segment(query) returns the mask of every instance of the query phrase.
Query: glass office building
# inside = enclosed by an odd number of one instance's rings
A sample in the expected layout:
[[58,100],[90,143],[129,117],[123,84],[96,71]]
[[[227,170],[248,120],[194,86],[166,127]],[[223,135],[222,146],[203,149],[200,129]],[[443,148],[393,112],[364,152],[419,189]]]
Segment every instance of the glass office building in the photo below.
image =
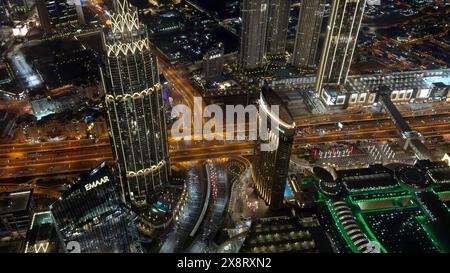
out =
[[78,244],[81,253],[126,253],[139,251],[139,246],[134,244],[138,241],[136,237],[137,233],[133,220],[134,216],[124,205],[116,191],[116,187],[113,175],[109,168],[104,163],[88,174],[81,176],[77,182],[68,190],[64,193],[62,197],[50,206],[50,210],[57,228],[59,238],[65,246],[72,244]]

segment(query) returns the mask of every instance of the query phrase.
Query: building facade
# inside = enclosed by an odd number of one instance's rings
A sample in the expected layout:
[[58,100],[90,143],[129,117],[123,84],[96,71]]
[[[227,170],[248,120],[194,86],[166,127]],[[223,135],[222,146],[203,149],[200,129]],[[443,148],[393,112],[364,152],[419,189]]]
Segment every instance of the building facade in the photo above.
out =
[[32,3],[28,0],[0,0],[0,23],[10,23],[16,20],[19,21],[25,17],[27,13],[31,10],[32,6]]
[[240,36],[240,49],[239,53],[240,59],[240,68],[243,70],[252,70],[264,67],[265,61],[267,28],[267,24],[269,13],[269,0],[243,0],[241,8],[242,26]]
[[339,86],[346,83],[352,60],[366,4],[366,0],[332,0],[331,12],[327,27],[327,31],[325,41],[323,46],[319,68],[317,76],[316,89],[322,95],[322,86],[327,85]]
[[[268,128],[276,128],[277,132],[272,131],[271,129],[267,130],[267,136],[258,140],[255,149],[255,153],[254,160],[252,164],[252,174],[256,189],[259,195],[271,209],[276,210],[281,208],[283,204],[284,194],[286,184],[292,146],[295,130],[295,124],[290,113],[287,108],[273,90],[267,86],[263,86],[259,102],[260,104],[259,121],[260,125],[266,123]],[[279,105],[279,113],[272,113],[272,105]],[[270,145],[273,149],[263,149],[262,143]],[[271,125],[275,122],[275,126]]]
[[[82,253],[123,253],[136,252],[140,248],[135,245],[138,241],[136,239],[136,228],[133,221],[133,216],[123,204],[119,196],[116,191],[117,189],[113,175],[109,168],[104,163],[88,174],[81,176],[77,182],[68,190],[64,193],[62,197],[50,206],[52,217],[57,229],[58,235],[63,246],[70,246],[68,242],[74,242],[79,245],[78,251]],[[71,249],[64,248],[65,250],[71,252]]]
[[293,58],[292,62],[294,66],[298,67],[298,68],[307,70],[316,68],[318,61],[319,41],[321,34],[325,5],[327,0],[304,0],[301,7],[299,17],[294,47]]
[[76,6],[74,2],[70,2],[66,0],[55,0],[51,1],[47,0],[36,0],[36,5],[38,13],[41,26],[44,32],[48,34],[57,29],[80,23],[78,14]]
[[52,28],[50,20],[50,16],[48,11],[47,9],[46,0],[36,0],[36,8],[38,13],[41,29],[45,32],[43,33],[49,34],[52,32]]
[[51,23],[53,28],[57,28],[66,26],[72,24],[78,23],[78,16],[76,11],[75,4],[70,2],[66,0],[58,0],[50,1],[46,0],[46,5],[49,15]]
[[203,61],[202,70],[203,78],[208,82],[218,79],[222,74],[225,60],[224,59],[224,49],[222,44],[218,45],[220,46],[215,47],[204,54]]
[[156,57],[151,53],[146,27],[139,22],[137,9],[128,4],[127,0],[118,0],[114,2],[115,10],[111,18],[111,23],[104,35],[104,46],[106,50],[105,64],[101,74],[106,94],[106,106],[111,144],[116,165],[116,171],[118,175],[123,199],[129,201],[136,206],[146,205],[145,199],[157,188],[165,185],[170,174],[170,167],[166,128],[165,107],[157,67]]
[[290,12],[291,0],[271,0],[269,7],[269,14],[267,30],[266,47],[266,55],[280,55],[285,54],[286,48],[287,37],[289,18]]

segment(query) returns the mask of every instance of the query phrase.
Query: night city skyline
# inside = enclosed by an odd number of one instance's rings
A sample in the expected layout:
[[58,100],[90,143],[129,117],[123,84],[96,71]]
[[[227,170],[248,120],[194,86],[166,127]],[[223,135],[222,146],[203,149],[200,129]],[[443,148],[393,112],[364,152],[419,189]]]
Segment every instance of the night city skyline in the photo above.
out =
[[[450,2],[443,0],[41,0],[0,0],[0,253],[91,253],[200,254],[194,260],[185,255],[169,264],[179,269],[194,268],[205,270],[238,267],[250,270],[277,268],[276,264],[270,267],[271,253],[301,254],[308,253],[450,253]],[[230,264],[222,264],[217,257],[231,257],[235,257]]]

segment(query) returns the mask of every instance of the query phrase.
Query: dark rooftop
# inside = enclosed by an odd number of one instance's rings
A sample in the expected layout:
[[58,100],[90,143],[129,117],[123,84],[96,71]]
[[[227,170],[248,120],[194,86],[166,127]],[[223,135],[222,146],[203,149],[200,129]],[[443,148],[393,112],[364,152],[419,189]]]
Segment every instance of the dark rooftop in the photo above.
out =
[[426,187],[429,183],[429,182],[425,173],[420,169],[416,167],[410,166],[402,166],[395,170],[397,178],[402,182],[415,188],[422,188]]
[[5,214],[17,212],[27,210],[29,206],[32,195],[32,191],[31,190],[28,190],[24,191],[0,193],[0,215]]
[[[33,222],[27,235],[27,242],[25,252],[28,253],[41,253],[39,252],[53,253],[57,252],[59,247],[57,234],[50,211],[35,213],[33,217]],[[45,245],[46,242],[50,243],[45,247],[39,246],[40,244]]]
[[425,171],[430,178],[434,183],[446,183],[450,182],[450,167],[446,163],[442,161],[434,162],[427,160],[421,160],[416,163],[416,166],[420,168]]
[[350,170],[341,170],[337,171],[338,176],[348,191],[358,191],[380,189],[385,188],[389,188],[393,187],[398,186],[398,183],[394,177],[392,171],[385,167],[381,165],[377,164],[378,165],[372,165],[367,168],[356,169]]
[[431,220],[429,223],[429,225],[434,232],[436,236],[441,243],[444,252],[448,252],[450,249],[450,235],[448,229],[450,226],[450,213],[444,204],[435,193],[429,192],[418,192],[417,195],[418,200],[428,213]]

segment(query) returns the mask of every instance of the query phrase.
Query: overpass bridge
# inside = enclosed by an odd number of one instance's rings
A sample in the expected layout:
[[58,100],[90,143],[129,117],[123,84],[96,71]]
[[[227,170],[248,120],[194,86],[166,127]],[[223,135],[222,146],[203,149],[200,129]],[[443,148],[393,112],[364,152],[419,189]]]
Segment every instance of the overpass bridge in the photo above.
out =
[[420,160],[433,160],[432,155],[426,146],[422,143],[423,137],[420,132],[412,130],[411,128],[397,108],[391,100],[391,91],[389,87],[385,86],[379,86],[379,92],[380,96],[379,100],[384,110],[386,111],[396,127],[396,128],[400,135],[403,142],[403,149],[405,150],[409,148],[413,150],[416,156]]

